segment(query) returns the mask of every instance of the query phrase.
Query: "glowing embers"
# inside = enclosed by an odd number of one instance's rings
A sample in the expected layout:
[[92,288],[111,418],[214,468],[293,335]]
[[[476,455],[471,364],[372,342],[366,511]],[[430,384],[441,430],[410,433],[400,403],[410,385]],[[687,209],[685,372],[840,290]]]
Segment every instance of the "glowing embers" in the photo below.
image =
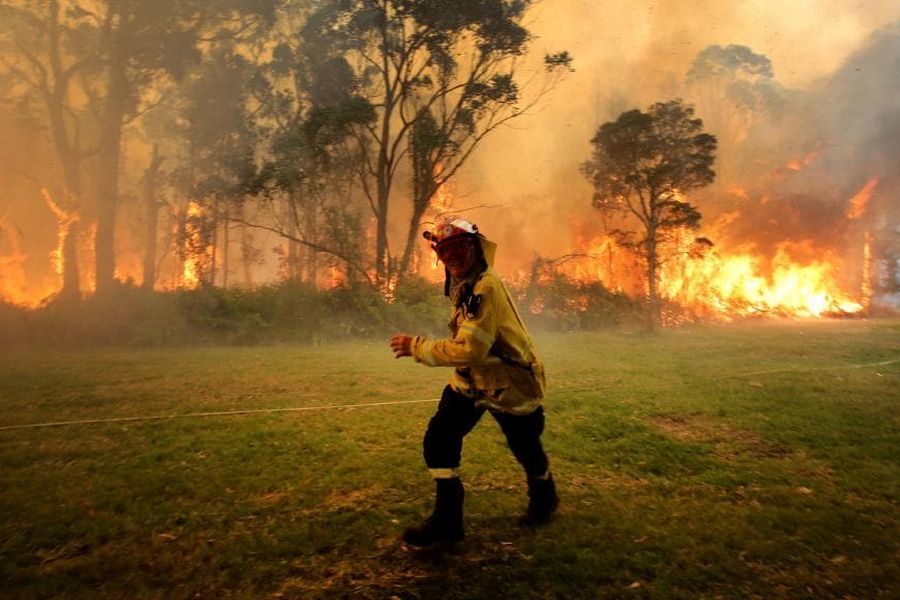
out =
[[[453,190],[453,183],[445,181],[437,186],[429,207],[422,222],[429,225],[438,221],[442,215],[453,212],[455,197]],[[444,281],[445,275],[444,265],[429,247],[423,244],[419,247],[424,249],[414,266],[414,271],[432,283],[440,283]],[[439,163],[435,165],[433,178],[436,183],[441,181],[444,167]]]

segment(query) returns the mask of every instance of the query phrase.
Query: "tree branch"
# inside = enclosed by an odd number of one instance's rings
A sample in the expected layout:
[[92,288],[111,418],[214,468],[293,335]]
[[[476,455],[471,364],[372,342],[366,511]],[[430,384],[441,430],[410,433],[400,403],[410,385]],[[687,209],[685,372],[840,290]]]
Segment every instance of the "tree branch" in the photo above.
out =
[[375,285],[368,272],[352,259],[338,251],[287,233],[283,229],[254,223],[235,217],[228,217],[227,221],[232,221],[248,227],[267,231],[275,233],[282,237],[313,249],[317,251],[332,255],[343,261],[356,272],[364,276],[368,283],[374,287]]

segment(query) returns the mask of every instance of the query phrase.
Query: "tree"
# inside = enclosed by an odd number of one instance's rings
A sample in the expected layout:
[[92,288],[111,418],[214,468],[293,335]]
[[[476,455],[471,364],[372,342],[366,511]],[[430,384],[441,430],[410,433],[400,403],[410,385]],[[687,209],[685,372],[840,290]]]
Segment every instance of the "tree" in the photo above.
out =
[[16,93],[24,98],[36,97],[45,111],[50,140],[62,175],[61,193],[51,192],[43,174],[41,181],[48,204],[60,221],[62,284],[60,297],[66,300],[79,299],[80,285],[77,255],[77,240],[83,214],[83,166],[86,160],[100,152],[86,112],[85,101],[76,99],[80,83],[93,68],[89,57],[73,53],[69,43],[76,30],[69,11],[63,11],[60,0],[49,0],[36,5],[25,1],[0,3],[0,19],[3,23],[1,56],[5,75],[15,82]]
[[160,155],[159,144],[154,144],[152,157],[141,181],[142,191],[141,195],[144,206],[145,232],[145,243],[142,267],[142,287],[146,290],[153,290],[157,277],[156,263],[157,259],[157,242],[159,210],[162,204],[159,197],[160,179],[160,170],[165,159]]
[[776,81],[771,62],[767,56],[755,53],[750,47],[739,45],[710,45],[701,51],[693,61],[686,77],[686,90],[709,131],[716,135],[721,147],[719,165],[720,175],[727,181],[732,181],[732,173],[738,177],[748,169],[748,162],[767,150],[748,147],[748,138],[754,127],[781,115],[789,98],[787,91]]
[[[212,252],[208,253],[208,265],[203,269],[204,283],[214,284],[219,261],[222,266],[222,283],[227,286],[228,274],[230,215],[236,213],[258,178],[256,155],[260,134],[258,127],[253,123],[249,112],[250,84],[254,67],[229,40],[216,45],[207,52],[203,62],[191,71],[180,87],[177,115],[179,138],[184,147],[182,163],[175,174],[181,189],[193,202],[204,206],[205,218],[194,223],[204,231],[201,237],[211,240]],[[222,224],[222,245],[218,244],[218,233]],[[208,249],[204,246],[201,251],[205,256]],[[221,246],[221,261],[218,251]]]
[[97,214],[96,263],[97,292],[102,293],[110,288],[114,280],[115,262],[114,238],[123,127],[157,101],[163,84],[168,80],[179,79],[189,65],[201,57],[200,44],[203,40],[234,36],[271,23],[275,13],[277,0],[156,0],[152,3],[141,0],[95,0],[90,8],[76,3],[72,10],[79,18],[79,28],[93,45],[102,71],[97,85],[87,88],[98,106],[100,139]]
[[[362,154],[360,181],[376,221],[375,260],[376,279],[383,286],[409,265],[409,253],[422,215],[435,191],[457,172],[485,136],[504,123],[524,113],[553,83],[547,81],[532,101],[520,106],[519,61],[531,36],[521,22],[532,0],[467,0],[459,3],[440,0],[329,0],[310,15],[303,34],[321,60],[346,63],[359,87],[359,93],[377,112],[377,121],[353,128],[355,141]],[[415,154],[414,181],[418,182],[403,263],[399,268],[393,264],[388,239],[389,210],[397,176],[411,147]],[[569,55],[563,52],[544,59],[550,73],[569,66]],[[423,173],[432,178],[430,183],[424,180]],[[416,140],[409,139],[415,130]]]
[[[319,261],[323,257],[344,262],[348,278],[369,277],[362,260],[360,226],[357,216],[359,204],[352,181],[361,161],[359,148],[346,142],[355,126],[361,127],[375,122],[375,111],[371,104],[357,94],[359,85],[345,61],[322,55],[316,45],[305,39],[301,25],[291,29],[291,18],[304,16],[293,13],[286,18],[287,31],[279,31],[271,58],[260,63],[251,89],[259,108],[255,116],[269,143],[260,149],[263,159],[258,194],[275,226],[252,223],[247,225],[273,230],[289,242],[284,261],[286,276],[316,285]],[[267,55],[266,48],[257,54]]]
[[[124,128],[158,102],[169,82],[179,79],[189,65],[202,57],[201,45],[220,38],[253,32],[255,27],[270,24],[279,0],[47,0],[39,3],[20,0],[1,3],[5,22],[16,23],[12,32],[18,60],[5,64],[46,98],[49,121],[66,178],[68,195],[79,197],[85,157],[96,155],[96,196],[93,208],[97,226],[95,249],[97,293],[108,291],[113,286],[115,269],[115,228]],[[91,116],[77,121],[75,116]]]
[[679,100],[653,104],[646,113],[636,109],[621,114],[617,120],[601,125],[591,142],[593,146],[592,158],[583,165],[583,170],[594,186],[593,205],[604,212],[620,212],[638,221],[639,232],[618,230],[617,235],[621,244],[638,254],[646,263],[646,272],[649,324],[652,330],[659,325],[657,278],[662,259],[661,247],[680,228],[697,228],[702,214],[684,198],[687,191],[707,185],[714,180],[715,174],[712,168],[717,141],[714,136],[703,132],[703,121],[693,117],[694,110]]

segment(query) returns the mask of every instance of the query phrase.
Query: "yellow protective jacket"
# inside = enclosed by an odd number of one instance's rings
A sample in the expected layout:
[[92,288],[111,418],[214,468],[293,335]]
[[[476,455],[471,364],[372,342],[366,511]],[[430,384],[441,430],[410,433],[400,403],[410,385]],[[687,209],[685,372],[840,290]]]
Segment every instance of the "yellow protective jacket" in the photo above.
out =
[[[477,398],[477,402],[494,410],[516,414],[529,414],[541,404],[546,388],[544,369],[535,352],[533,343],[503,282],[491,267],[475,279],[473,294],[482,296],[476,314],[467,315],[464,307],[454,307],[451,313],[450,338],[430,340],[420,336],[413,339],[411,350],[415,360],[429,366],[449,366],[456,367],[450,381],[451,387],[460,393]],[[492,262],[492,251],[487,259]],[[484,248],[486,240],[481,240]]]

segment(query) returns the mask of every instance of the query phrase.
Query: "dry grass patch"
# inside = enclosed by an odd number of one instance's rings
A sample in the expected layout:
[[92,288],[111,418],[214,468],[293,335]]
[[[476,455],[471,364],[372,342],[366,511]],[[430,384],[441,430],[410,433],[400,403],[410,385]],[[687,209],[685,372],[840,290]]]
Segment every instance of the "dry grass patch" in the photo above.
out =
[[686,416],[658,416],[650,419],[650,423],[658,430],[679,441],[690,443],[712,444],[716,455],[720,460],[733,461],[742,458],[796,458],[796,453],[785,445],[765,440],[754,432],[734,427],[727,422],[704,415]]

